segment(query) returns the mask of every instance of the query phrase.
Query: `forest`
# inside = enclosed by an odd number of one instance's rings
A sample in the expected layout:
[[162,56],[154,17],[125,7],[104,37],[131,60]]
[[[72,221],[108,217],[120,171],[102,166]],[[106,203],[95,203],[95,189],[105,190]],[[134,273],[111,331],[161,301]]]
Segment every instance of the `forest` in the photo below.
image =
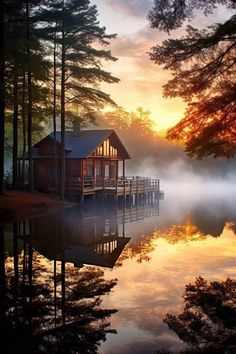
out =
[[[13,190],[17,187],[17,157],[23,157],[23,171],[28,171],[26,177],[29,191],[33,191],[32,145],[50,131],[60,130],[62,150],[61,158],[60,195],[64,199],[65,161],[65,130],[70,122],[77,121],[88,127],[111,128],[116,130],[136,160],[136,165],[148,158],[163,169],[171,162],[177,159],[183,160],[194,169],[209,169],[209,173],[234,172],[235,138],[235,45],[235,1],[192,1],[188,2],[181,0],[165,1],[155,0],[152,8],[148,15],[149,25],[158,32],[165,32],[169,34],[169,38],[150,49],[149,55],[152,62],[171,72],[172,78],[164,85],[163,93],[165,97],[181,97],[187,106],[184,118],[167,132],[167,138],[174,143],[169,143],[164,137],[157,135],[148,107],[140,107],[137,101],[137,109],[131,112],[117,105],[111,97],[100,88],[102,83],[115,84],[120,80],[106,70],[106,64],[117,60],[109,49],[110,42],[116,38],[116,34],[106,34],[106,28],[99,24],[97,7],[88,0],[26,0],[21,2],[14,0],[5,0],[1,2],[0,21],[0,155],[0,194],[4,194],[4,180],[10,169]],[[199,29],[188,24],[198,11],[202,11],[207,18],[214,10],[222,4],[233,14],[221,24],[216,23]],[[171,37],[173,31],[185,25],[185,34],[180,38]],[[204,159],[202,164],[188,158]],[[131,169],[135,170],[135,162],[131,162]],[[229,163],[224,162],[224,158],[231,159]],[[56,143],[53,151],[56,158]],[[212,157],[219,158],[216,163]]]

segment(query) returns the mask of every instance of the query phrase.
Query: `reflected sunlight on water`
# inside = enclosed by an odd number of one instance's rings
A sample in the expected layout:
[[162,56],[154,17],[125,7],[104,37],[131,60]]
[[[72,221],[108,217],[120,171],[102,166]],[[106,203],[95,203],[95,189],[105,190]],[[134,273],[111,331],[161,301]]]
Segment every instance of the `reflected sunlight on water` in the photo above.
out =
[[98,354],[152,354],[161,349],[177,352],[186,348],[186,344],[163,321],[168,313],[177,315],[184,311],[184,301],[183,296],[187,284],[194,284],[196,277],[202,276],[206,281],[223,282],[229,277],[236,281],[235,253],[236,246],[234,194],[230,197],[216,195],[208,200],[206,195],[191,202],[185,195],[171,203],[168,199],[154,202],[128,205],[124,208],[83,210],[76,208],[68,208],[58,213],[2,227],[2,252],[0,256],[1,275],[0,280],[1,290],[0,323],[5,330],[4,354],[14,353],[15,349],[22,346],[26,350],[24,339],[31,335],[32,353],[60,352],[71,354],[75,348],[79,354],[91,353]]
[[[183,348],[182,343],[173,332],[169,331],[168,327],[161,321],[167,313],[178,314],[183,308],[183,301],[182,296],[186,284],[193,283],[196,277],[200,275],[210,281],[223,281],[228,277],[235,278],[235,265],[236,237],[233,227],[233,223],[226,223],[221,234],[216,238],[209,235],[205,235],[188,219],[184,225],[175,225],[165,230],[156,229],[150,237],[150,250],[148,259],[140,263],[140,255],[136,254],[132,259],[128,258],[122,261],[122,268],[116,268],[111,271],[107,271],[105,275],[118,278],[118,284],[115,290],[105,300],[106,306],[113,306],[119,303],[119,312],[112,318],[112,325],[116,327],[118,334],[122,337],[114,348],[114,341],[118,340],[110,335],[102,348],[102,353],[142,353],[153,352],[157,349],[179,350]],[[129,335],[123,336],[123,333],[131,333],[132,341]],[[132,240],[130,245],[127,249],[132,248]]]

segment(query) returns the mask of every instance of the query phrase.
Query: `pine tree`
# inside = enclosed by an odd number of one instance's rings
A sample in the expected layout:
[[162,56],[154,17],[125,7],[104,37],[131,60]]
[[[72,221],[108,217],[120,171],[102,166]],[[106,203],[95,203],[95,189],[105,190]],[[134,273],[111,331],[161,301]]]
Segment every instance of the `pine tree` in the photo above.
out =
[[[12,139],[13,151],[13,188],[16,188],[17,177],[17,165],[18,151],[23,150],[23,157],[26,150],[26,139],[27,141],[27,148],[29,156],[29,185],[31,190],[33,189],[32,178],[32,155],[31,150],[32,142],[34,137],[32,132],[40,127],[40,122],[45,119],[47,88],[41,84],[47,80],[47,63],[44,59],[44,50],[37,36],[36,24],[29,12],[35,13],[36,7],[38,10],[39,1],[26,1],[24,6],[16,0],[6,0],[6,32],[5,39],[7,68],[6,72],[7,84],[6,96],[7,114],[7,122],[13,122],[13,135]],[[23,139],[23,148],[20,150],[20,143]],[[23,175],[25,164],[23,159]]]
[[[232,16],[223,23],[215,24],[203,29],[198,29],[188,25],[186,29],[186,35],[178,39],[169,38],[160,45],[152,47],[151,60],[167,69],[172,71],[173,77],[164,87],[164,96],[169,97],[181,96],[188,104],[184,118],[175,126],[170,129],[167,136],[171,139],[182,139],[186,144],[186,150],[189,155],[199,158],[209,155],[216,157],[223,156],[228,158],[236,155],[236,98],[235,94],[236,86],[236,63],[235,59],[236,49],[236,15],[232,10]],[[192,19],[195,11],[201,9],[205,14],[210,16],[217,5],[225,5],[228,9],[235,10],[236,6],[235,0],[193,0],[189,1],[181,0],[173,0],[169,1],[155,0],[153,9],[149,16],[152,27],[169,32],[181,27],[185,20]]]
[[1,196],[4,192],[4,140],[5,136],[4,132],[5,124],[5,5],[4,0],[0,1],[0,194]]
[[[117,60],[111,55],[110,51],[99,48],[99,46],[106,46],[115,35],[107,35],[104,28],[99,26],[97,19],[97,11],[96,6],[92,6],[89,0],[68,0],[66,1],[53,1],[49,3],[48,7],[41,12],[39,19],[44,25],[42,29],[42,37],[49,41],[54,37],[56,43],[60,46],[60,74],[61,80],[60,85],[60,104],[61,126],[61,158],[60,195],[63,200],[65,192],[64,188],[66,175],[65,170],[65,123],[67,118],[74,119],[79,118],[73,107],[75,106],[88,112],[97,107],[108,103],[114,104],[109,95],[99,90],[98,86],[100,82],[114,83],[120,81],[102,69],[103,62],[109,60]],[[53,36],[56,28],[56,37]]]

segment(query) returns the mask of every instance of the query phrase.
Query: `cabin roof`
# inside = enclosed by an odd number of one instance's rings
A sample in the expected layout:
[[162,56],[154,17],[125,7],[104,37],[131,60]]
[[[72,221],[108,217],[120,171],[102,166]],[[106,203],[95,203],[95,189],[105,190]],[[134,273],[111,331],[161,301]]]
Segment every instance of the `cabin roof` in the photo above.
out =
[[[75,245],[67,244],[64,253],[64,260],[67,262],[73,263],[75,267],[81,266],[81,264],[87,264],[96,266],[113,268],[116,262],[123,250],[130,240],[130,237],[115,237],[111,238],[107,237],[101,241],[107,242],[112,241],[117,241],[117,246],[112,253],[104,255],[96,253],[93,248],[80,244]],[[49,259],[55,259],[59,261],[61,260],[61,251],[60,244],[56,244],[39,240],[33,240],[33,244],[36,249],[40,251],[43,255]],[[93,246],[97,245],[95,241]]]
[[[129,154],[117,135],[114,130],[83,130],[78,136],[72,131],[65,131],[65,142],[66,158],[87,158],[92,152],[96,150],[97,147],[101,145],[104,140],[112,136],[121,150],[123,155],[126,160],[131,158]],[[34,145],[33,150],[33,157],[37,158],[39,156],[37,153],[37,149],[46,139],[50,139],[54,140],[54,136],[53,132],[47,136],[36,144]],[[56,140],[60,145],[61,141],[61,132],[56,132]]]

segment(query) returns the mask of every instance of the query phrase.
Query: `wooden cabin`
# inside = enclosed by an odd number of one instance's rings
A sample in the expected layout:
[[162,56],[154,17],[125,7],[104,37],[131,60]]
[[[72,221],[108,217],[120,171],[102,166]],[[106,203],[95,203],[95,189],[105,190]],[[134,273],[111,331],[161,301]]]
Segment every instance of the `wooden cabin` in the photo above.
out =
[[[109,179],[118,180],[119,168],[122,172],[122,177],[125,178],[125,160],[130,159],[131,157],[117,135],[114,130],[85,130],[78,133],[71,131],[65,131],[65,138],[66,168],[66,190],[83,190],[83,194],[87,193],[91,193],[97,188],[102,188],[103,181]],[[55,192],[56,172],[57,178],[60,184],[60,165],[61,143],[61,133],[57,131],[56,136],[57,166],[55,166],[54,153],[54,137],[53,132],[33,146],[34,180],[34,189],[39,191],[50,192]]]
[[[66,198],[76,200],[80,199],[84,202],[84,196],[91,195],[95,196],[101,194],[106,197],[115,196],[116,200],[120,197],[131,199],[142,199],[143,201],[156,199],[161,197],[159,179],[154,179],[147,177],[127,177],[125,174],[125,161],[131,158],[128,152],[114,130],[85,130],[77,132],[75,131],[66,131],[65,134],[65,192]],[[54,193],[59,193],[60,189],[61,176],[61,133],[56,131],[56,142],[54,139],[54,133],[50,134],[33,146],[32,153],[34,175],[33,180],[34,190],[43,192]],[[23,170],[19,165],[19,171]],[[23,174],[19,172],[19,177]]]

